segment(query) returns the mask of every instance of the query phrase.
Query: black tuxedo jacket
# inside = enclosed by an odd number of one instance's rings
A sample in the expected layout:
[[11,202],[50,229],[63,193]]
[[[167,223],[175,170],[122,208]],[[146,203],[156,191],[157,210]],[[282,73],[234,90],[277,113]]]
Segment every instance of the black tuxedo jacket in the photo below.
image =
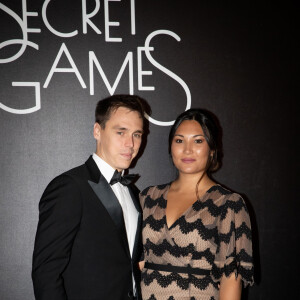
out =
[[121,207],[110,186],[100,172],[92,157],[90,157],[85,164],[69,171],[55,178],[47,187],[40,201],[39,208],[40,212],[33,256],[33,263],[32,276],[36,300],[128,300],[132,298],[132,270],[134,273],[139,299],[141,299],[139,291],[139,274],[137,263],[140,257],[142,248],[141,243],[141,211],[136,190],[129,186],[132,199],[139,214],[138,219],[138,228],[132,258],[129,251],[125,226]]

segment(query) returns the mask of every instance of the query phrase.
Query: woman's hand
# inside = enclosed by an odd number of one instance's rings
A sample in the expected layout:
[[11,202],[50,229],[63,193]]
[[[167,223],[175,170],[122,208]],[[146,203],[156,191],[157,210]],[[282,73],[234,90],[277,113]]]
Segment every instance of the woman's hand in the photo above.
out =
[[240,300],[241,298],[242,285],[241,281],[241,277],[239,275],[236,279],[236,277],[234,273],[227,277],[224,274],[222,278],[221,277],[220,290],[220,300]]
[[141,261],[139,262],[138,263],[138,264],[140,271],[144,268],[145,262],[146,261]]

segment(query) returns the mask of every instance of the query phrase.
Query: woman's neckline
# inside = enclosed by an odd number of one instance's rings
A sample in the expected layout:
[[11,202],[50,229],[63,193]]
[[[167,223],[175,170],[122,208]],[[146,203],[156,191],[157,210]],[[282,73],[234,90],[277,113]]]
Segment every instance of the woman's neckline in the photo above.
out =
[[215,183],[208,188],[202,195],[202,196],[195,200],[186,210],[182,212],[179,216],[171,225],[172,226],[168,226],[167,217],[166,210],[167,212],[167,208],[168,198],[167,200],[168,193],[173,182],[173,181],[168,184],[168,188],[166,190],[164,194],[164,198],[166,201],[166,205],[164,211],[165,217],[165,221],[167,229],[170,230],[173,228],[182,217],[183,216],[193,207],[195,203],[202,200],[212,189],[218,186],[220,185],[216,183]]

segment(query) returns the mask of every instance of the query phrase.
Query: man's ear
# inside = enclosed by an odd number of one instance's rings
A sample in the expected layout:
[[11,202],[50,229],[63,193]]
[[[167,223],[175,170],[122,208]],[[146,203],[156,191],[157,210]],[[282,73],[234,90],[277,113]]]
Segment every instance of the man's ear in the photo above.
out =
[[101,128],[100,124],[96,122],[94,125],[93,132],[94,138],[98,141],[100,141],[101,133]]

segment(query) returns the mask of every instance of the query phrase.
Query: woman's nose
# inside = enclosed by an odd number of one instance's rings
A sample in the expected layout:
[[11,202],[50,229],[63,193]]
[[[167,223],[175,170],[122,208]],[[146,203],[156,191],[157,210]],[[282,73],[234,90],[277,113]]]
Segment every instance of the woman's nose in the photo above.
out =
[[186,154],[191,153],[192,153],[192,147],[191,143],[187,142],[189,143],[185,143],[184,149],[184,153],[188,153]]

